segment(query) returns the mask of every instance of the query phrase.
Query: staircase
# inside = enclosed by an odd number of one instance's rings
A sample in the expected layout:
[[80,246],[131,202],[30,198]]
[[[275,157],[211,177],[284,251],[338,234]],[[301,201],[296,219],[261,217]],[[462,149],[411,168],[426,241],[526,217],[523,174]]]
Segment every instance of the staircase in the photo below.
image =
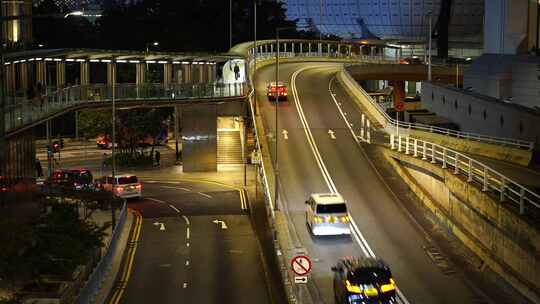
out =
[[235,130],[233,131],[222,131],[218,130],[217,135],[217,164],[243,164],[242,149],[240,134],[240,131]]

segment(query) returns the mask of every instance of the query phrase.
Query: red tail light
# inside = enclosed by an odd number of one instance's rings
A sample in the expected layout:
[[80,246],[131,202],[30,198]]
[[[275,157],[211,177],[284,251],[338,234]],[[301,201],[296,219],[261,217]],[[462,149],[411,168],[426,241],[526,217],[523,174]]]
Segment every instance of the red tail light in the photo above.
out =
[[115,190],[117,192],[123,192],[124,190],[124,188],[122,187],[116,187]]
[[136,187],[137,190],[141,190],[142,189],[142,185],[141,184],[137,184]]

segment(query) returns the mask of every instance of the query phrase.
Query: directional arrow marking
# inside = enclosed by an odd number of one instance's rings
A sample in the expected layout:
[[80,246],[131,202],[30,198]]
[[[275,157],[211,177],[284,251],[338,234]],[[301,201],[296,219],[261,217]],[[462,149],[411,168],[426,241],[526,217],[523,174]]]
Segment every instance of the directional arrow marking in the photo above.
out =
[[328,132],[329,136],[330,134],[331,139],[335,140],[336,139],[335,134],[335,132],[330,129]]
[[288,138],[288,131],[284,129],[282,132],[283,135],[285,140],[289,139]]
[[228,229],[227,225],[226,225],[225,221],[217,220],[218,219],[211,221],[215,224],[216,224],[220,225],[221,229],[226,230],[224,229]]
[[160,226],[160,231],[165,231],[165,227],[164,223],[158,222],[154,222],[153,225],[156,226]]

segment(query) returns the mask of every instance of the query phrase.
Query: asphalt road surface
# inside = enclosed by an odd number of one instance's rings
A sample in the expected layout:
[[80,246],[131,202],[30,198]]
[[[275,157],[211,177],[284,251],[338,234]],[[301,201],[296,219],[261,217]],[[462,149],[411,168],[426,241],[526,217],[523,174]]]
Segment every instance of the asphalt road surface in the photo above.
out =
[[129,207],[139,211],[143,217],[142,230],[134,260],[132,273],[120,302],[132,304],[141,303],[270,303],[265,274],[258,243],[248,217],[242,210],[238,191],[217,185],[198,182],[163,182],[143,183],[143,199],[129,202]]
[[[281,203],[288,212],[295,234],[314,261],[312,281],[318,291],[318,303],[334,303],[331,267],[340,257],[369,255],[373,254],[384,259],[392,269],[401,294],[400,303],[483,303],[480,297],[457,272],[448,272],[436,265],[423,248],[429,243],[428,237],[410,218],[373,169],[352,136],[343,116],[352,124],[359,134],[360,114],[349,99],[335,86],[334,75],[339,66],[315,64],[320,68],[308,68],[296,74],[296,95],[292,81],[293,73],[311,64],[282,64],[279,79],[287,84],[289,92],[289,101],[279,103],[278,152]],[[305,220],[305,201],[311,193],[333,191],[339,191],[348,202],[348,207],[357,231],[350,237],[312,237],[308,231]],[[265,88],[267,83],[275,80],[275,67],[270,66],[259,70],[256,83],[257,95],[266,132],[275,134],[275,103],[267,101]],[[272,158],[276,157],[273,143],[269,143]],[[335,93],[337,101],[333,100],[331,93]],[[287,130],[287,140],[283,134],[283,130]],[[338,109],[338,105],[342,109],[343,115]]]

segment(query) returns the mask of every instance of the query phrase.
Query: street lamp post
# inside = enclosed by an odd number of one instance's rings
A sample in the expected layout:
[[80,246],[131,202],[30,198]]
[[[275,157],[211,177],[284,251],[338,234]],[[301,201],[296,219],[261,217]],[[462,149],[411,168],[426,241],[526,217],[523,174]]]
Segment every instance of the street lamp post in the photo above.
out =
[[[116,140],[116,103],[115,98],[116,76],[116,65],[113,64],[112,67],[112,149],[111,147],[112,162],[111,175],[113,183],[113,194],[116,190],[117,185],[115,177],[116,173],[116,146],[115,148]],[[111,206],[112,228],[114,229],[116,223],[115,216],[115,211],[114,206],[112,201]]]
[[232,47],[232,0],[229,0],[229,49],[233,48]]
[[428,81],[431,81],[432,79],[432,12],[429,12],[428,17],[429,15],[429,29],[428,36],[429,34],[428,43]]

